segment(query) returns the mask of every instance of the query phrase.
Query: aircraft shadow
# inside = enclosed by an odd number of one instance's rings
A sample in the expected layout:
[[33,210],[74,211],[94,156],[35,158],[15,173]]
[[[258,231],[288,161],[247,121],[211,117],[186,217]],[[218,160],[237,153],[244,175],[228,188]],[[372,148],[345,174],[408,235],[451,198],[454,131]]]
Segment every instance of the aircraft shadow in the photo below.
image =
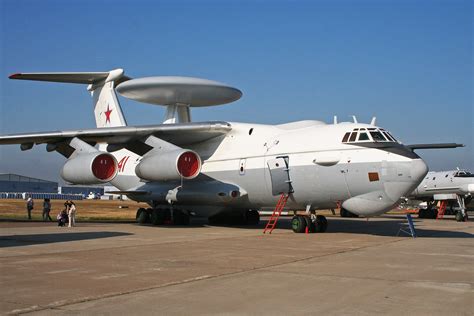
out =
[[16,235],[0,236],[0,248],[11,247],[17,247],[33,245],[65,242],[87,240],[132,235],[131,233],[115,232],[73,232],[69,233],[42,234],[20,235]]
[[[392,237],[396,237],[401,227],[407,230],[406,221],[405,217],[393,217],[374,220],[363,218],[350,219],[337,217],[328,217],[329,224],[328,229],[324,234],[341,233],[360,234]],[[427,219],[421,220],[414,218],[414,223],[417,237],[446,238],[473,238],[474,234],[458,231],[434,230],[418,227],[416,225],[426,221],[432,221]],[[259,225],[244,226],[236,225],[209,225],[206,219],[192,219],[190,226],[179,226],[161,225],[159,226],[147,225],[151,228],[167,228],[171,229],[182,228],[204,228],[209,226],[228,227],[243,229],[259,230],[263,231],[268,219],[264,217]],[[278,222],[277,229],[282,229],[291,230],[291,217],[281,217]],[[400,237],[412,237],[401,232]]]

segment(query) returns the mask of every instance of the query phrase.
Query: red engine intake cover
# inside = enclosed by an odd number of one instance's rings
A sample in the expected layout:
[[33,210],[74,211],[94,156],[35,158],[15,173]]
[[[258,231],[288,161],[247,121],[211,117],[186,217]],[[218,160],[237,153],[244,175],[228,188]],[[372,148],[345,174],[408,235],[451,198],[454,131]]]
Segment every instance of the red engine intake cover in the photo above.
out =
[[92,165],[92,171],[95,177],[101,180],[105,181],[113,178],[117,170],[116,160],[111,155],[105,154],[100,154],[93,160]]
[[187,178],[192,178],[196,176],[197,176],[200,171],[201,164],[200,159],[197,155],[196,153],[188,151],[180,155],[178,159],[177,165],[178,171],[182,177]]

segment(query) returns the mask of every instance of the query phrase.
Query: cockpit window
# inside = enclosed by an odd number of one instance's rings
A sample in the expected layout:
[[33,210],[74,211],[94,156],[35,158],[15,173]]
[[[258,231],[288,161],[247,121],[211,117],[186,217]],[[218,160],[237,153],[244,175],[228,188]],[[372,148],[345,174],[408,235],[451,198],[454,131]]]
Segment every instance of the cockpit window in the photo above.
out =
[[387,141],[384,136],[383,136],[381,132],[375,131],[370,131],[370,133],[372,137],[375,142],[383,141],[383,142]]
[[396,140],[387,130],[386,134],[389,136],[390,136],[391,139],[396,142]]
[[348,138],[349,138],[350,132],[347,132],[344,136],[342,140],[343,143],[347,142]]
[[387,132],[383,131],[383,135],[387,138],[387,140],[391,141],[395,141]]
[[459,170],[455,172],[454,177],[474,177],[474,173],[473,175],[471,172],[463,170]]
[[357,132],[352,132],[352,133],[349,140],[350,142],[354,142],[355,141],[357,136]]
[[397,140],[387,131],[383,129],[379,128],[371,127],[365,128],[355,128],[351,131],[345,133],[342,139],[342,143],[361,142],[397,142]]
[[360,135],[359,136],[358,140],[361,141],[365,141],[369,140],[369,138],[367,134],[368,133],[362,132],[358,134]]

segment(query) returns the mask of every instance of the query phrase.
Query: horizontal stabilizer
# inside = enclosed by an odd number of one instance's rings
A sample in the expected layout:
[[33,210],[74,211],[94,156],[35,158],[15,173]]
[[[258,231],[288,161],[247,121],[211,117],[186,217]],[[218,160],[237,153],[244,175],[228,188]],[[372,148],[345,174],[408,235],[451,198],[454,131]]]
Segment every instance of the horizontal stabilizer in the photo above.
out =
[[[123,76],[123,69],[117,69],[109,72],[55,72],[33,73],[20,73],[14,74],[9,76],[10,79],[29,80],[37,81],[58,82],[66,83],[87,84],[93,84],[104,81],[107,79],[115,80],[120,78],[120,82],[122,82],[130,79],[129,77]],[[113,76],[115,78],[109,78],[109,76]]]
[[432,149],[451,148],[464,147],[464,145],[463,144],[453,143],[436,143],[432,144],[419,144],[405,145],[409,148],[413,150],[418,149]]

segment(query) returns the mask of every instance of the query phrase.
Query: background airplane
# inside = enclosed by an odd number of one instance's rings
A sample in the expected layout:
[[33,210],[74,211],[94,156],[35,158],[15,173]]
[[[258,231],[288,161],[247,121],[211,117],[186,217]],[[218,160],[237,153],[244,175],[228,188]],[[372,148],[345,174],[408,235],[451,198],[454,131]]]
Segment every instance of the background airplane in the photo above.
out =
[[[456,221],[462,221],[467,220],[466,205],[469,204],[474,193],[474,175],[468,171],[459,169],[447,171],[429,172],[423,180],[413,192],[407,198],[420,201],[425,201],[427,205],[426,209],[420,207],[419,214],[419,218],[437,218],[439,211],[444,213],[446,210],[448,214],[452,213],[456,215]],[[440,210],[436,210],[436,204],[441,201]],[[453,210],[454,203],[459,206],[459,210]],[[445,210],[448,205],[451,209]]]
[[[213,81],[203,79],[182,77],[152,77],[133,79],[126,76],[121,68],[108,72],[64,73],[30,73],[11,75],[11,79],[33,80],[87,84],[93,100],[97,129],[17,134],[0,136],[0,144],[20,144],[22,150],[29,150],[36,144],[46,144],[47,152],[56,151],[68,158],[61,171],[62,179],[75,184],[88,184],[109,182],[133,200],[147,202],[151,208],[137,210],[137,219],[141,224],[150,221],[155,224],[171,221],[177,224],[187,224],[190,216],[202,216],[216,220],[222,217],[243,223],[257,223],[259,219],[258,209],[273,206],[278,202],[282,209],[306,209],[308,216],[294,216],[291,224],[295,232],[327,230],[327,220],[315,211],[319,209],[334,208],[338,205],[355,214],[369,216],[381,214],[389,210],[418,185],[428,171],[425,163],[413,150],[419,148],[430,148],[434,145],[402,145],[385,129],[375,126],[375,119],[369,124],[343,122],[330,124],[319,121],[304,121],[275,125],[222,122],[191,122],[190,107],[218,105],[236,100],[242,95],[238,89]],[[128,98],[143,102],[168,106],[163,124],[147,126],[128,126],[119,104],[115,91]],[[456,147],[458,144],[438,144],[433,147]]]

